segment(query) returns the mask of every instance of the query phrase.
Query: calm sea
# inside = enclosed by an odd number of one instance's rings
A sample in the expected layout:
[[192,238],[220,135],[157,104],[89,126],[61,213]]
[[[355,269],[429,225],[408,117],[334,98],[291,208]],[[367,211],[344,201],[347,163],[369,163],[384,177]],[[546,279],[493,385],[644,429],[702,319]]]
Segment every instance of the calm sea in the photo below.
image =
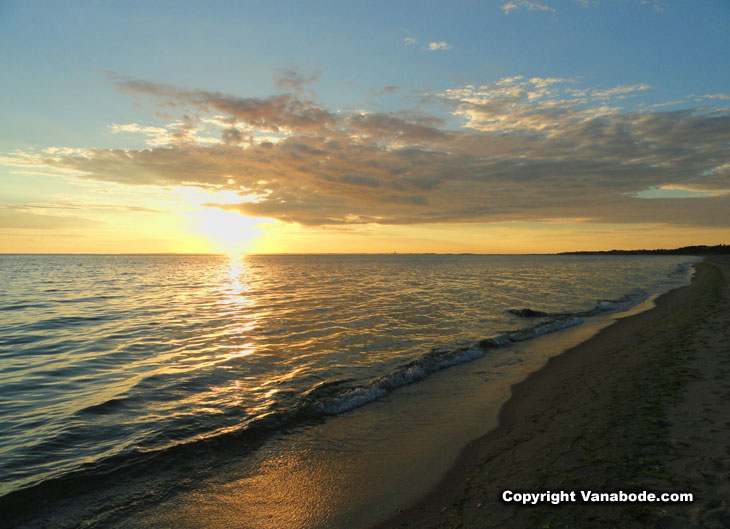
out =
[[215,465],[215,454],[231,442],[252,452],[270,436],[284,436],[293,428],[365,406],[404,386],[411,386],[452,365],[466,363],[516,343],[579,324],[601,313],[621,311],[689,280],[693,258],[669,256],[480,256],[406,255],[220,256],[2,255],[0,265],[0,495],[57,491],[150,463],[172,469],[193,450],[206,453],[206,465]]

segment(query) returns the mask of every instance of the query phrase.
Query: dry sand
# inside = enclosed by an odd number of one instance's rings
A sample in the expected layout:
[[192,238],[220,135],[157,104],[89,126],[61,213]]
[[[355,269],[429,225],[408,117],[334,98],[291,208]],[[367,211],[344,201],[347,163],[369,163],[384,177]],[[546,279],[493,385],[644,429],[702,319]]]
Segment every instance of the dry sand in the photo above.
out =
[[[377,527],[382,528],[462,528],[651,527],[730,527],[730,291],[730,257],[713,257],[698,265],[694,283],[659,297],[654,309],[619,320],[589,340],[550,360],[545,367],[513,387],[513,395],[500,411],[500,424],[496,429],[470,444],[438,488],[418,503]],[[693,492],[692,503],[597,503],[574,502],[525,506],[501,501],[503,490],[538,492],[545,491],[582,491],[618,491]]]

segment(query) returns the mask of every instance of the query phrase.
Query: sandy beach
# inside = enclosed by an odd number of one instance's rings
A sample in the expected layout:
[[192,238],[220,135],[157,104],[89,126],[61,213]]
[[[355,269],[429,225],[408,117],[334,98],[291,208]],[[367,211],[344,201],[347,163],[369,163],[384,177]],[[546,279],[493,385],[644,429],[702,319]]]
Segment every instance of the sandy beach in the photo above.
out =
[[[659,296],[654,309],[620,319],[583,343],[550,360],[545,367],[512,388],[512,396],[500,411],[499,427],[469,444],[440,485],[430,495],[376,527],[384,528],[511,527],[730,527],[730,509],[728,505],[730,462],[730,408],[727,404],[730,382],[726,376],[730,368],[730,309],[728,285],[730,258],[712,257],[697,265],[694,283]],[[580,491],[611,492],[692,492],[693,502],[647,502],[589,503],[582,501]],[[518,492],[575,491],[578,500],[554,505],[545,501],[526,506],[501,499],[505,490]]]

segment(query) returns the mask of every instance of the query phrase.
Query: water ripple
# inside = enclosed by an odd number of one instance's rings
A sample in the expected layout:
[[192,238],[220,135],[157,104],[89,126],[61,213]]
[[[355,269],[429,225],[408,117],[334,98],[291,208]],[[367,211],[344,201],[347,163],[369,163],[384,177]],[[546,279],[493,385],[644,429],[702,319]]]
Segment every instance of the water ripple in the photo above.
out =
[[613,258],[505,256],[255,256],[9,256],[0,256],[0,484],[0,495],[112,457],[122,458],[214,437],[222,433],[274,427],[318,410],[328,413],[349,409],[432,370],[483,354],[463,345],[524,326],[524,318],[507,310],[524,307],[547,314],[593,311],[598,300],[618,300],[637,286],[653,293],[680,279],[676,257],[617,257]]

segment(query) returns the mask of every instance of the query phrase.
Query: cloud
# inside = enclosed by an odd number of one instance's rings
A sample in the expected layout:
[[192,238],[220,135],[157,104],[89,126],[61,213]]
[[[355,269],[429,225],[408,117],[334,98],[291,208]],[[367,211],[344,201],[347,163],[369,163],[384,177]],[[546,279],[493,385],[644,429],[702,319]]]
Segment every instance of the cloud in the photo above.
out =
[[391,86],[386,86],[381,90],[380,90],[375,93],[379,96],[383,96],[383,95],[395,93],[397,91],[398,91],[399,87],[390,85]]
[[530,81],[537,89],[541,89],[555,84],[569,82],[569,80],[560,78],[541,78],[535,77],[530,79]]
[[73,229],[84,229],[99,223],[94,221],[82,217],[67,215],[53,215],[41,214],[21,209],[4,206],[0,206],[0,230],[11,229],[48,230]]
[[109,204],[89,203],[85,202],[79,203],[59,201],[53,202],[41,202],[17,205],[15,206],[0,206],[9,209],[32,212],[34,213],[41,212],[58,210],[59,211],[69,210],[86,211],[94,210],[115,211],[126,211],[156,213],[164,213],[164,210],[132,205]]
[[433,51],[436,50],[447,50],[452,48],[452,45],[447,43],[443,41],[439,41],[437,42],[430,42],[428,46],[428,49]]
[[730,94],[709,94],[707,95],[698,96],[697,95],[698,99],[720,100],[730,100]]
[[530,10],[544,11],[549,12],[555,13],[557,11],[555,9],[536,1],[526,0],[510,0],[502,5],[501,8],[506,15],[513,11],[518,9],[523,8]]
[[669,101],[650,105],[648,105],[643,108],[647,109],[655,109],[678,105],[682,104],[686,104],[688,102],[685,100],[677,100],[673,101]]
[[606,99],[616,96],[623,96],[632,92],[649,90],[650,86],[645,84],[637,84],[631,85],[618,86],[610,89],[602,90],[595,90],[591,91],[591,95],[595,98]]
[[411,46],[416,44],[416,39],[412,37],[405,37],[403,40],[404,44],[407,46]]
[[444,140],[449,134],[437,127],[443,124],[443,120],[427,116],[389,113],[356,114],[348,118],[347,125],[363,139],[386,140],[393,142],[412,144]]
[[[208,202],[208,206],[305,225],[395,224],[548,221],[558,219],[579,219],[583,222],[650,223],[730,227],[730,196],[724,194],[730,173],[730,116],[726,110],[709,106],[671,110],[624,109],[620,97],[649,88],[639,85],[587,89],[568,79],[513,76],[486,83],[460,86],[425,96],[418,110],[391,112],[332,111],[314,101],[287,94],[257,99],[125,79],[119,88],[133,95],[149,97],[182,117],[171,117],[167,124],[116,124],[118,132],[155,139],[185,129],[188,139],[140,149],[69,149],[58,147],[39,152],[14,152],[0,158],[0,162],[27,170],[73,174],[77,178],[136,186],[195,186],[241,198]],[[703,196],[642,198],[641,192],[651,189],[701,189]]]
[[[510,0],[502,4],[501,8],[506,15],[516,10],[523,8],[529,10],[556,13],[556,9],[546,4],[533,0]],[[627,0],[637,2],[641,5],[651,6],[655,11],[660,12],[664,10],[664,3],[659,0]],[[573,2],[584,8],[592,5],[596,6],[600,4],[600,0],[573,0]]]
[[294,67],[283,69],[279,69],[274,72],[273,78],[275,87],[282,89],[296,91],[302,90],[311,84],[318,82],[320,77],[319,69],[308,72],[304,72]]
[[166,105],[173,108],[183,106],[193,107],[198,112],[209,113],[212,109],[227,114],[232,123],[238,122],[275,132],[285,129],[295,131],[320,129],[333,123],[334,116],[310,100],[304,100],[290,94],[277,95],[266,98],[243,98],[221,93],[198,90],[191,91],[168,85],[139,80],[122,78],[116,81],[117,88],[123,93],[150,96],[163,100]]
[[660,12],[664,10],[664,4],[662,1],[658,0],[641,0],[641,4],[643,5],[647,5],[651,6],[654,10]]
[[151,146],[161,146],[179,143],[209,143],[211,144],[220,143],[221,140],[209,136],[199,135],[198,132],[203,131],[202,127],[197,127],[193,125],[193,120],[187,116],[183,116],[182,120],[170,123],[165,127],[143,126],[135,123],[123,124],[114,124],[109,125],[110,131],[114,134],[128,133],[135,134],[143,134],[147,136],[147,144]]

